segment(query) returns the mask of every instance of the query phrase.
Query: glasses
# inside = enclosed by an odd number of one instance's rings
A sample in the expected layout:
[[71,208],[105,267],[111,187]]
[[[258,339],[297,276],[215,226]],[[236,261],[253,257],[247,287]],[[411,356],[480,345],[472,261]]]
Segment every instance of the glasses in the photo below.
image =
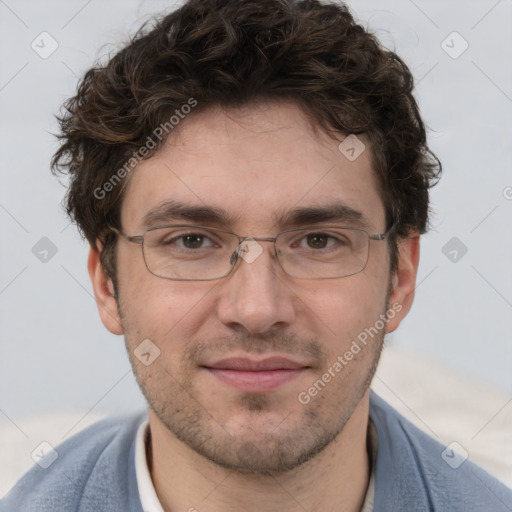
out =
[[243,259],[248,263],[252,263],[264,250],[258,242],[273,242],[275,256],[284,273],[291,277],[301,279],[334,279],[346,277],[362,272],[366,267],[369,256],[370,240],[384,241],[395,227],[395,223],[383,234],[370,234],[360,229],[331,226],[316,226],[291,229],[279,233],[273,238],[260,238],[244,237],[220,228],[181,224],[150,228],[140,235],[130,236],[110,226],[113,232],[131,242],[142,245],[143,257],[148,271],[159,278],[181,281],[208,281],[221,279],[232,273],[239,261]]

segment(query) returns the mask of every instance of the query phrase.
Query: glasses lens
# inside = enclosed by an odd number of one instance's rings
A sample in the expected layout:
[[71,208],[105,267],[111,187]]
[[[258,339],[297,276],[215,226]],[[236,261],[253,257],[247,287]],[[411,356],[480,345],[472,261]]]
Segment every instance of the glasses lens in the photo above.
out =
[[320,227],[316,229],[293,230],[279,235],[277,243],[277,253],[283,269],[287,274],[293,277],[306,279],[339,278],[359,273],[366,267],[369,251],[369,235],[364,231],[355,229],[328,227]]
[[171,227],[153,229],[146,232],[144,236],[143,251],[146,264],[149,271],[159,277],[178,280],[204,280],[217,279],[227,274],[231,270],[230,256],[238,245],[238,240],[235,235],[211,229],[199,228],[191,226],[175,226]]

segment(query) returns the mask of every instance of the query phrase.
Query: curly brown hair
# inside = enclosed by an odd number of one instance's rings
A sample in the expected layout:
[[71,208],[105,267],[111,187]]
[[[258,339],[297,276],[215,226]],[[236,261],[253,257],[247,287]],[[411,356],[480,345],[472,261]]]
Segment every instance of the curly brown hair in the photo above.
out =
[[[119,227],[119,214],[125,186],[117,186],[113,178],[126,184],[130,170],[140,158],[150,158],[166,138],[154,137],[157,126],[171,127],[168,119],[193,100],[195,112],[214,106],[237,108],[260,100],[295,101],[311,119],[311,123],[335,137],[341,134],[364,134],[371,147],[372,164],[379,181],[388,224],[396,222],[396,228],[389,240],[391,271],[396,270],[398,258],[397,238],[407,236],[414,231],[425,233],[429,217],[429,188],[437,182],[441,172],[441,163],[427,147],[425,127],[413,94],[413,78],[407,66],[395,53],[384,48],[375,37],[357,23],[345,5],[314,0],[190,0],[167,16],[144,25],[130,41],[105,64],[91,68],[81,80],[76,95],[64,103],[64,111],[59,117],[61,146],[52,158],[52,171],[70,174],[70,184],[65,200],[67,212],[91,245],[96,249],[98,240],[103,243],[102,261],[107,274],[115,281],[115,238],[108,226]],[[152,149],[140,153],[153,140]]]

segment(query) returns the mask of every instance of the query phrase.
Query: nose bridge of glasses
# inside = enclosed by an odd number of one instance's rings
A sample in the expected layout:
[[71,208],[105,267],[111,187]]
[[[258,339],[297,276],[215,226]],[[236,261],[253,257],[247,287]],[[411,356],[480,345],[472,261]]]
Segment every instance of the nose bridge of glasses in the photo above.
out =
[[238,245],[232,253],[230,257],[230,262],[232,265],[240,259],[244,259],[247,263],[251,263],[257,259],[262,254],[264,250],[262,246],[257,242],[268,242],[275,243],[276,238],[270,237],[239,236]]
[[276,238],[270,237],[258,237],[244,236],[246,237],[242,237],[242,241],[239,243],[243,243],[245,241],[253,241],[260,242],[260,241],[275,242],[276,240]]

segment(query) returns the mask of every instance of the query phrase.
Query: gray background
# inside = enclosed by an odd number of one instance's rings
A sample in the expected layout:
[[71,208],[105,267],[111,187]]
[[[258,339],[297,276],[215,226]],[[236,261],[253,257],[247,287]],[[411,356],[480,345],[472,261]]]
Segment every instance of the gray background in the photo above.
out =
[[[0,190],[1,255],[0,276],[1,340],[0,367],[0,422],[13,421],[29,415],[66,409],[114,413],[141,407],[144,403],[130,369],[122,338],[109,334],[100,322],[86,269],[87,247],[59,207],[65,190],[49,172],[49,161],[58,144],[51,133],[57,131],[53,115],[76,88],[77,79],[96,59],[114,50],[152,14],[172,10],[173,1],[43,1],[0,0],[0,125],[2,186]],[[417,79],[417,94],[424,118],[430,127],[430,145],[444,163],[444,177],[432,193],[434,230],[423,238],[415,306],[390,342],[437,360],[456,372],[512,393],[512,350],[510,328],[512,301],[512,242],[511,231],[512,209],[511,136],[512,103],[511,34],[512,4],[510,0],[449,1],[405,0],[349,1],[358,19],[405,59]],[[32,41],[40,45],[43,30],[59,43],[56,51],[44,60],[31,47]],[[41,262],[32,250],[46,236],[58,251]],[[464,47],[466,40],[469,48],[454,59]]]

